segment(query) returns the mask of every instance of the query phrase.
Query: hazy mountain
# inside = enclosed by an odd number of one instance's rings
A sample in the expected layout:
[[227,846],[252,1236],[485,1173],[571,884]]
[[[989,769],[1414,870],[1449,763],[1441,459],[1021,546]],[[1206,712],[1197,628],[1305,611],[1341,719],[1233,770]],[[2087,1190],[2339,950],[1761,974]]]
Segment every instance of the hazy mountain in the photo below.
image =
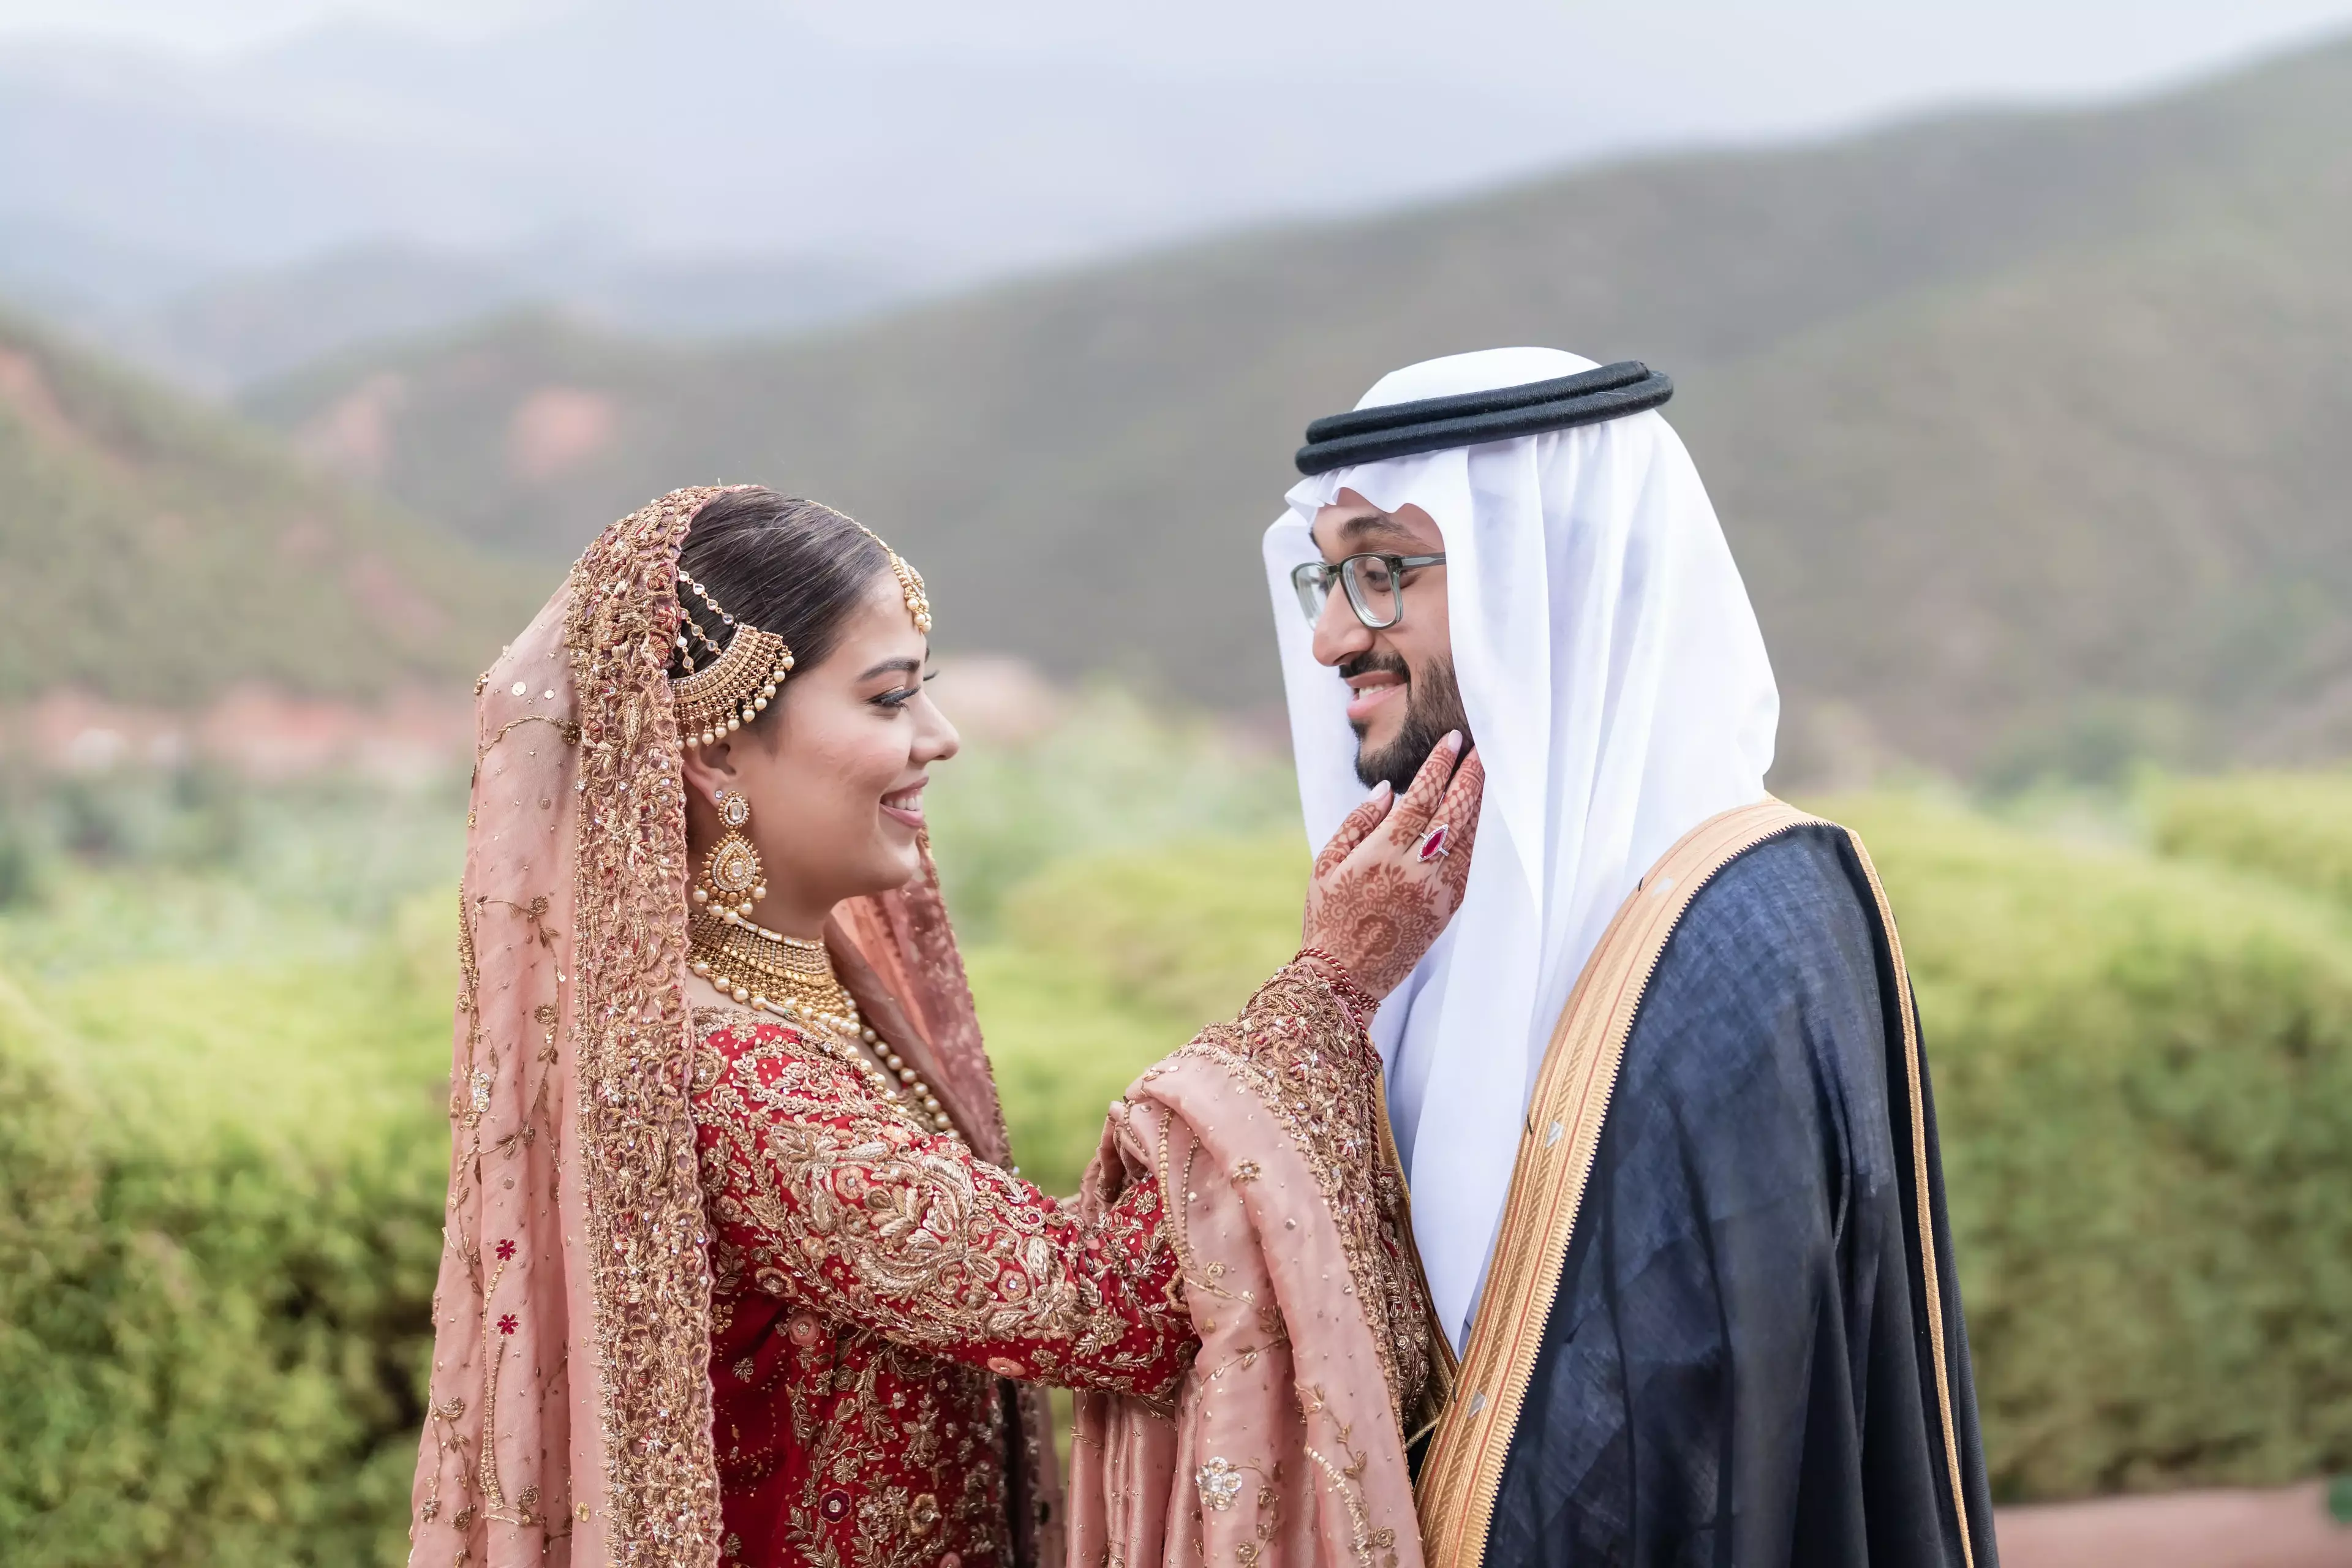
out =
[[2336,46],[2143,104],[2086,112],[1960,116],[1801,150],[1644,160],[1378,219],[1261,233],[1028,283],[795,342],[720,350],[656,349],[535,318],[308,372],[252,400],[317,454],[495,547],[552,561],[650,494],[681,482],[755,478],[840,502],[894,537],[934,579],[944,644],[1017,649],[1058,668],[1144,668],[1196,697],[1250,705],[1276,693],[1255,536],[1277,508],[1300,427],[1400,362],[1497,342],[1542,342],[1660,364],[1683,388],[1670,413],[1701,461],[1759,602],[1790,701],[1784,755],[1800,774],[1890,752],[1960,768],[2155,746],[2187,755],[2303,754],[2352,745],[2352,384],[2336,347],[2352,336],[2352,47]]
[[161,250],[51,216],[0,210],[0,293],[49,319],[78,321],[95,319],[111,310],[161,300],[210,276],[212,267],[203,259]]
[[558,573],[485,555],[381,501],[360,499],[290,462],[274,438],[102,366],[12,320],[0,318],[0,578],[15,585],[0,631],[0,702],[68,686],[123,702],[183,706],[213,699],[242,681],[262,681],[289,694],[366,698],[414,688],[455,700],[550,588]]
[[598,0],[485,37],[454,42],[360,20],[321,26],[275,45],[216,60],[54,42],[0,49],[0,209],[225,268],[284,267],[350,246],[391,242],[459,254],[506,254],[552,233],[592,232],[607,247],[671,262],[889,256],[918,270],[977,274],[1181,235],[1255,216],[1362,206],[1518,170],[1596,140],[1570,100],[1480,93],[1446,79],[1420,85],[1412,115],[1378,108],[1391,82],[1360,82],[1365,103],[1302,113],[1294,62],[1230,50],[1234,64],[1151,69],[837,40],[755,0]]
[[527,304],[627,331],[685,336],[797,329],[1028,266],[1197,234],[1255,217],[1362,208],[1497,176],[1639,127],[1593,125],[1567,98],[1471,92],[1444,79],[1412,85],[1412,115],[1374,109],[1399,84],[1361,79],[1353,104],[1301,113],[1297,78],[1282,56],[1154,69],[829,38],[760,0],[593,0],[505,31],[458,42],[356,19],[320,26],[268,47],[216,59],[56,41],[0,47],[0,293],[184,385],[217,392],[385,334],[441,331],[500,307]]
[[1759,13],[1733,0],[1681,0],[1663,7],[1561,7],[1536,0],[1463,0],[1438,26],[1403,0],[1297,0],[1281,8],[1216,0],[1145,17],[1057,0],[975,17],[935,0],[862,11],[776,0],[558,0],[457,40],[385,22],[344,19],[220,55],[28,37],[0,43],[0,294],[182,384],[214,392],[389,334],[443,331],[489,309],[527,304],[626,331],[663,336],[796,330],[982,282],[1248,224],[1334,216],[1459,192],[1610,150],[1779,137],[1959,97],[2115,90],[2304,25],[2333,0],[2273,0],[2213,21],[2143,9],[2121,37],[2098,1],[2052,9],[2012,0],[1874,12],[1826,4]]
[[866,313],[920,291],[923,279],[906,268],[879,261],[729,258],[653,260],[614,255],[600,247],[543,244],[499,257],[446,254],[387,245],[357,247],[290,267],[236,273],[139,305],[109,309],[66,303],[49,312],[111,351],[192,389],[221,394],[377,340],[437,333],[528,304],[606,329],[686,339],[803,328]]

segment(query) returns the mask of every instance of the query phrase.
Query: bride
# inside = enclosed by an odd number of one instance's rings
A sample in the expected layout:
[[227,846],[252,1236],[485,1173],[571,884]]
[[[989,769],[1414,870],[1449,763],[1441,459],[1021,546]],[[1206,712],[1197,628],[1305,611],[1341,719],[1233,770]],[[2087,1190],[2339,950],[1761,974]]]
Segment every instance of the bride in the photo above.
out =
[[[677,490],[610,527],[482,682],[462,912],[450,1180],[426,1426],[412,1498],[415,1564],[923,1564],[934,1568],[1072,1563],[1419,1563],[1403,1444],[1441,1394],[1449,1361],[1429,1321],[1366,1020],[1444,927],[1465,880],[1482,773],[1448,738],[1405,795],[1368,799],[1315,862],[1302,950],[1242,1010],[1146,1072],[1113,1109],[1081,1194],[1057,1202],[1018,1176],[929,854],[920,804],[929,768],[955,755],[956,733],[923,694],[931,610],[921,578],[875,535],[834,510],[751,487]],[[1067,1509],[1042,1391],[1080,1390]]]

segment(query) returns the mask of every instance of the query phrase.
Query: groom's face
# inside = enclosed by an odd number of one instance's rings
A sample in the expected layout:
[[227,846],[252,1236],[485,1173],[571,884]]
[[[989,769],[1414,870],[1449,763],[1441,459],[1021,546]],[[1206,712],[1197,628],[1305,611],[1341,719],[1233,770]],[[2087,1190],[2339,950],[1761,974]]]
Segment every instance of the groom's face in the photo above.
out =
[[[1367,628],[1341,588],[1335,584],[1315,626],[1313,650],[1318,661],[1333,668],[1351,690],[1347,715],[1359,741],[1358,775],[1369,786],[1385,778],[1402,794],[1432,748],[1451,729],[1472,740],[1453,670],[1444,564],[1407,571],[1401,581],[1402,617],[1387,628]],[[1319,510],[1313,527],[1314,541],[1327,564],[1365,552],[1408,556],[1443,553],[1445,546],[1434,521],[1417,506],[1385,514],[1352,490],[1343,489],[1335,503]]]

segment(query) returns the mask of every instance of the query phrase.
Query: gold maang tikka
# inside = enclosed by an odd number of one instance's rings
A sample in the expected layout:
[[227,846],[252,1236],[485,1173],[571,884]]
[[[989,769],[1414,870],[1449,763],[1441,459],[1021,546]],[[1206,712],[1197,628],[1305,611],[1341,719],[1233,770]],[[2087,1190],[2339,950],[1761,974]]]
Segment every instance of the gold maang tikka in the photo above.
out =
[[[712,744],[753,721],[775,698],[794,667],[794,656],[781,637],[726,613],[705,586],[680,569],[677,580],[697,597],[728,635],[723,644],[684,607],[676,643],[679,661],[690,672],[673,680],[673,691],[682,738],[690,748]],[[930,603],[922,575],[872,530],[848,520],[883,549],[916,628],[928,637],[934,626]],[[693,666],[697,645],[714,658],[698,670]]]
[[928,636],[932,630],[932,613],[924,581],[919,574],[890,546],[869,528],[851,518],[852,523],[884,550],[890,568],[900,586],[903,598],[918,630]]

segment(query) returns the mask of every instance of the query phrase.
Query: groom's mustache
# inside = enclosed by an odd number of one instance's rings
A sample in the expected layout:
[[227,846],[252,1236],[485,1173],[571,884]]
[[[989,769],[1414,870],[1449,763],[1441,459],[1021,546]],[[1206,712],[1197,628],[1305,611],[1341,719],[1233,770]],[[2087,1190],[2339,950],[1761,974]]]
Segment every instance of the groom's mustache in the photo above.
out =
[[1366,673],[1389,673],[1402,677],[1409,687],[1412,683],[1412,669],[1402,657],[1392,652],[1382,650],[1370,650],[1341,662],[1334,668],[1342,682]]

